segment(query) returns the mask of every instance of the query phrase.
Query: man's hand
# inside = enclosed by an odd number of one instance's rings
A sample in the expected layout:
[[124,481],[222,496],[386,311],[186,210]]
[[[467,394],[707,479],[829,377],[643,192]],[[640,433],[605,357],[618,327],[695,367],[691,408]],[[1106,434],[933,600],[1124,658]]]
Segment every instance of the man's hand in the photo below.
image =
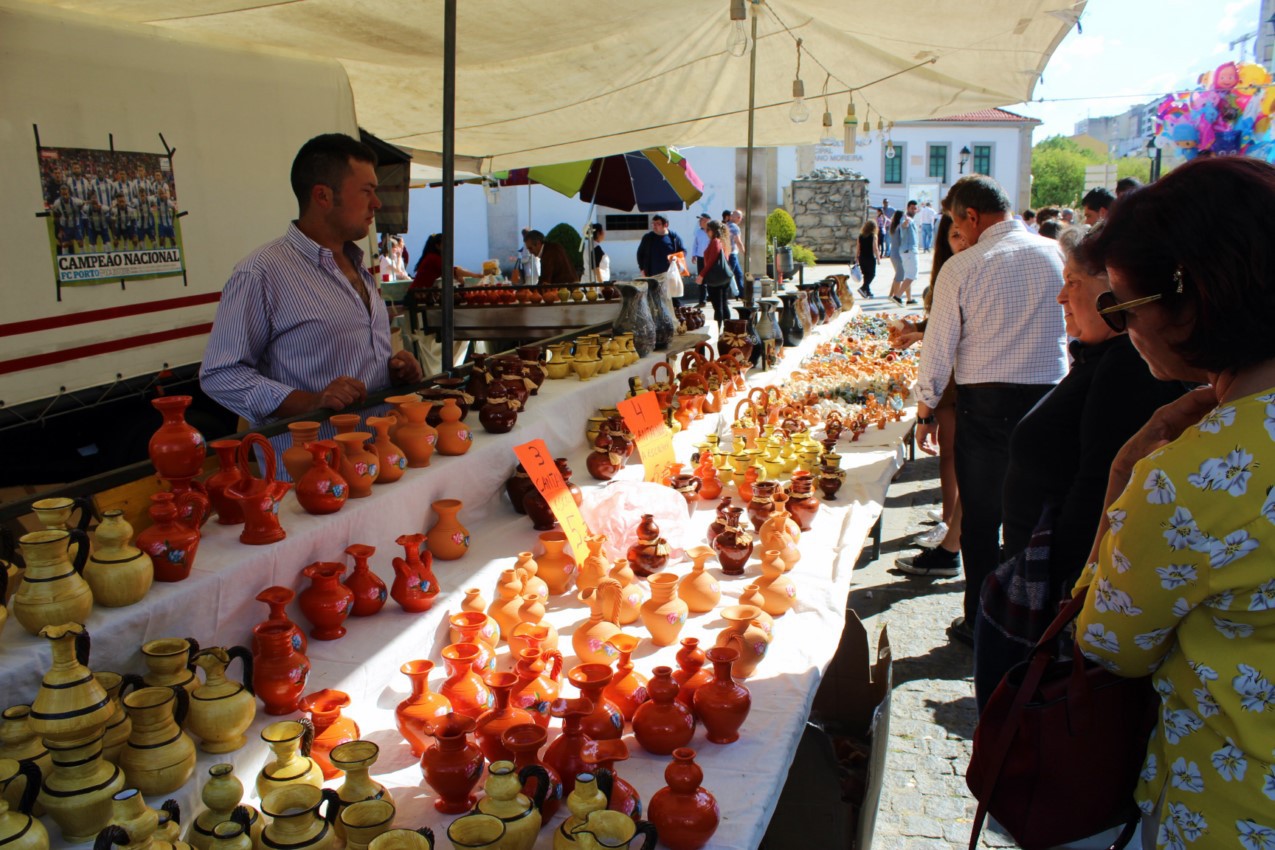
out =
[[392,383],[397,384],[409,384],[419,382],[423,376],[422,368],[414,356],[405,350],[399,350],[389,361],[389,370]]
[[904,350],[923,339],[923,333],[915,331],[903,331],[895,335],[890,336],[889,342],[890,347],[897,350]]
[[920,424],[918,423],[916,427],[915,439],[917,444],[924,453],[931,455],[938,455],[939,451],[938,438],[938,428],[937,424]]
[[342,376],[333,380],[319,395],[318,406],[338,411],[360,404],[366,399],[366,387],[360,380],[347,376]]

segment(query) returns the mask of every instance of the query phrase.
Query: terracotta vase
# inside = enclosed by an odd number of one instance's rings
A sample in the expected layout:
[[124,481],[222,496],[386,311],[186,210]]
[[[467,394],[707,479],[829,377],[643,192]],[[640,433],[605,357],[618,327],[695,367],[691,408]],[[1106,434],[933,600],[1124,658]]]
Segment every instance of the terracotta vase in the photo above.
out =
[[622,588],[615,579],[605,578],[594,588],[580,592],[578,598],[590,606],[591,611],[590,618],[572,633],[572,647],[577,657],[583,662],[588,662],[608,664],[618,654],[608,640],[621,631],[618,621]]
[[407,456],[409,468],[421,468],[428,467],[438,441],[438,432],[427,420],[433,406],[431,402],[412,401],[401,405],[402,413],[407,422],[400,422],[398,429],[391,432],[393,438]]
[[394,420],[389,430],[389,438],[398,445],[398,436],[399,430],[408,422],[404,406],[409,403],[420,402],[420,396],[414,392],[400,395],[387,396],[384,401],[393,406],[391,410],[385,414]]
[[701,786],[703,771],[695,762],[695,751],[688,748],[680,748],[673,751],[673,759],[666,768],[664,774],[667,785],[656,792],[651,798],[647,816],[655,826],[660,842],[672,850],[698,850],[706,845],[715,833],[720,821],[720,811],[715,797]]
[[570,795],[576,787],[577,778],[580,774],[591,773],[591,767],[583,759],[583,748],[590,740],[582,729],[582,720],[593,712],[593,704],[586,699],[557,699],[551,707],[551,715],[562,720],[562,731],[545,750],[542,760],[545,765],[557,773],[563,784],[564,794]]
[[[268,605],[269,613],[266,621],[290,626],[292,630],[292,643],[297,651],[304,653],[308,647],[308,642],[301,628],[289,618],[286,612],[286,607],[294,598],[295,594],[291,589],[280,586],[271,586],[262,591],[254,598]],[[255,656],[257,648],[254,637],[254,642],[251,647]]]
[[660,531],[652,514],[643,514],[637,529],[637,541],[628,549],[627,558],[637,576],[648,577],[661,569],[667,564],[670,551],[666,540],[660,536]]
[[162,638],[147,642],[140,648],[148,671],[142,676],[145,686],[156,687],[181,686],[192,694],[199,683],[191,657],[200,649],[198,642],[193,638]]
[[346,565],[336,562],[316,562],[302,569],[302,575],[312,583],[300,593],[298,600],[303,613],[312,625],[310,637],[316,640],[334,640],[344,636],[347,630],[342,625],[351,612],[354,601],[354,593],[340,581]]
[[486,711],[494,706],[494,696],[473,667],[481,652],[476,644],[460,643],[449,645],[441,650],[448,677],[438,692],[448,699],[454,712],[476,720]]
[[132,730],[128,741],[119,754],[118,766],[124,770],[128,786],[150,795],[171,793],[185,784],[194,771],[196,755],[194,741],[180,729],[189,706],[189,692],[178,686],[165,687],[146,687],[127,694],[123,699],[123,705],[132,722]]
[[293,482],[298,482],[312,466],[313,458],[307,448],[309,444],[318,441],[321,423],[312,421],[298,421],[287,424],[292,441],[290,446],[284,450],[280,458],[289,477]]
[[399,669],[411,681],[412,693],[395,707],[396,726],[411,749],[413,756],[419,758],[425,748],[432,724],[452,712],[451,702],[444,696],[430,690],[428,678],[435,665],[430,660],[417,660],[404,663]]
[[751,699],[748,689],[736,682],[731,671],[739,658],[739,653],[734,647],[718,646],[709,650],[706,655],[713,666],[713,678],[694,692],[693,705],[696,717],[703,723],[710,743],[728,744],[738,740],[740,728],[747,717],[751,704]]
[[[0,716],[0,759],[9,759],[19,764],[29,764],[39,771],[41,777],[48,776],[52,769],[52,757],[39,736],[31,729],[30,720],[31,706],[23,704],[7,707]],[[3,783],[3,796],[13,810],[22,810],[21,801],[29,786],[33,793],[38,793],[41,781],[28,782],[28,774],[24,773]]]
[[453,456],[465,454],[473,444],[473,435],[469,428],[461,422],[462,414],[455,398],[444,398],[439,414],[440,420],[437,426],[437,450],[440,454]]
[[353,594],[351,615],[360,617],[373,615],[379,612],[388,598],[388,589],[383,580],[373,572],[370,566],[370,558],[376,552],[375,547],[363,544],[353,544],[345,548],[346,553],[354,559],[354,565],[350,574],[345,578],[343,583]]
[[89,644],[88,632],[82,624],[74,622],[41,628],[40,635],[50,641],[51,663],[41,680],[38,692],[31,705],[28,721],[31,730],[48,744],[57,741],[75,741],[100,732],[113,713],[106,691],[87,668]]
[[253,677],[252,657],[246,647],[236,646],[229,648],[215,647],[203,649],[196,653],[191,661],[205,673],[205,681],[192,691],[187,724],[190,731],[200,739],[200,750],[211,753],[224,753],[237,750],[246,743],[246,732],[256,715],[256,697],[245,685],[226,678],[226,669],[235,658],[242,662],[243,678],[250,683]]
[[[344,780],[337,790],[342,815],[356,804],[373,801],[385,801],[390,807],[388,821],[393,822],[393,797],[383,785],[371,778],[370,773],[379,756],[379,746],[373,742],[366,740],[351,740],[337,745],[329,752],[329,759],[338,772],[344,775]],[[339,813],[337,824],[338,834],[345,836],[346,832]]]
[[543,599],[547,598],[549,594],[548,583],[543,579],[538,577],[538,563],[532,553],[528,551],[518,553],[514,567],[523,583],[523,595],[537,595]]
[[278,721],[268,725],[260,732],[260,737],[270,748],[274,758],[264,765],[256,778],[255,786],[258,796],[264,801],[270,793],[289,786],[300,785],[320,788],[324,780],[323,771],[310,755],[314,736],[314,727],[310,719]]
[[723,574],[729,576],[739,576],[743,574],[754,547],[753,535],[741,526],[743,508],[733,507],[727,510],[728,515],[727,526],[713,540],[712,547],[717,553]]
[[204,490],[213,510],[217,512],[217,523],[224,525],[235,525],[244,522],[243,511],[237,500],[227,495],[226,490],[242,478],[242,474],[237,465],[236,458],[240,441],[235,439],[213,441],[210,446],[217,455],[219,467],[204,483]]
[[766,655],[771,635],[754,621],[765,612],[751,605],[738,605],[725,608],[720,612],[722,618],[729,624],[717,635],[716,646],[729,646],[735,649],[739,655],[733,668],[733,674],[736,678],[747,679]]
[[760,606],[765,613],[772,617],[779,617],[786,613],[796,602],[796,585],[785,573],[786,569],[778,551],[768,550],[762,555],[762,579],[756,583],[760,597]]
[[337,435],[351,433],[357,431],[362,422],[362,416],[357,413],[350,413],[348,414],[336,414],[329,417],[329,422],[332,424]]
[[638,707],[648,699],[646,676],[636,671],[632,662],[632,654],[641,642],[636,637],[621,633],[611,637],[608,642],[616,651],[618,655],[615,674],[604,689],[603,693],[605,698],[619,709],[625,721],[631,721]]
[[[241,804],[243,793],[243,785],[234,773],[234,766],[229,763],[219,763],[208,769],[208,778],[201,790],[201,800],[207,808],[191,821],[185,835],[185,841],[198,850],[210,850],[215,838],[214,828],[221,824],[228,823],[235,811]],[[260,840],[260,835],[264,827],[264,822],[257,810],[250,806],[243,806],[243,812],[248,822],[247,833],[251,842]]]
[[596,587],[602,579],[606,577],[612,565],[603,553],[603,547],[607,538],[602,534],[593,534],[586,537],[586,544],[589,550],[587,555],[580,565],[578,580],[578,586],[581,591],[591,590]]
[[[0,798],[0,844],[8,850],[49,850],[49,837],[44,825],[32,814],[40,783],[41,775],[35,765],[29,762],[21,765],[18,761],[5,760],[0,762],[0,788],[6,789],[6,796]],[[23,797],[15,804],[10,804],[7,797],[8,788],[19,785],[24,789]]]
[[275,790],[263,797],[261,809],[269,821],[262,834],[262,846],[270,848],[286,848],[290,850],[340,850],[344,843],[335,831],[335,822],[339,808],[339,799],[335,790],[318,788],[305,785],[294,785]]
[[510,704],[511,693],[518,683],[518,678],[514,673],[496,672],[487,672],[483,678],[494,699],[493,706],[476,718],[475,734],[476,740],[486,759],[490,762],[513,759],[513,753],[501,742],[501,736],[507,728],[520,724],[533,723],[533,716],[525,710]]
[[192,569],[201,537],[198,523],[194,516],[182,519],[183,506],[190,505],[196,514],[207,499],[199,493],[189,492],[178,498],[169,493],[152,493],[149,513],[153,524],[137,536],[137,546],[150,555],[153,564],[154,580],[164,582],[184,581]]
[[276,715],[289,714],[297,710],[300,697],[307,684],[311,666],[309,659],[298,647],[297,626],[290,621],[267,620],[253,628],[255,651],[253,657],[252,687],[255,693],[262,701],[267,714]]
[[549,595],[559,595],[569,592],[577,576],[576,564],[573,557],[565,553],[566,535],[560,531],[547,531],[538,535],[544,552],[536,556],[537,574],[547,585]]
[[464,556],[469,548],[470,542],[469,531],[459,522],[458,515],[463,506],[462,500],[452,499],[442,499],[432,503],[431,507],[437,516],[437,520],[427,533],[427,545],[432,555],[441,560],[456,560]]
[[563,662],[561,653],[555,650],[525,649],[520,653],[514,669],[517,680],[510,697],[510,704],[527,711],[532,717],[534,722],[543,728],[548,728],[550,706],[558,698]]
[[[498,623],[486,613],[487,605],[479,588],[468,588],[461,604],[461,614],[479,614],[484,622],[474,636],[469,636],[468,628],[474,621],[467,618],[453,623],[449,635],[450,642],[455,643],[477,638],[493,649],[498,646],[502,634]],[[466,631],[462,633],[457,623],[465,624]]]
[[83,577],[90,586],[94,603],[106,607],[124,607],[140,601],[152,585],[154,568],[150,556],[131,543],[133,528],[124,518],[121,510],[103,511],[103,518],[94,535],[94,546],[83,571]]
[[714,550],[706,546],[697,546],[687,550],[687,554],[693,559],[692,571],[678,581],[677,595],[685,603],[688,613],[706,613],[712,611],[720,601],[721,595],[720,586],[716,579],[705,569],[705,562],[716,554]]
[[666,573],[652,576],[648,581],[653,597],[642,605],[641,612],[642,620],[656,646],[668,646],[675,643],[688,617],[689,605],[676,594],[680,580],[676,575]]
[[795,538],[791,532],[796,530],[796,524],[785,511],[776,511],[763,525],[758,536],[762,551],[772,551],[777,552],[786,569],[792,569],[801,560],[801,554]]
[[630,754],[625,742],[619,738],[589,742],[583,747],[582,757],[593,773],[598,774],[606,772],[611,773],[611,789],[608,795],[608,811],[618,812],[634,819],[640,818],[642,813],[642,798],[634,786],[619,775],[614,766],[616,762],[627,760]]
[[338,444],[328,440],[309,442],[305,451],[312,461],[301,477],[295,480],[297,501],[305,511],[315,515],[324,515],[336,512],[344,506],[350,495],[350,485],[338,470],[341,456]]
[[640,746],[647,751],[659,755],[665,755],[689,744],[694,734],[696,724],[692,711],[678,700],[679,684],[672,677],[672,668],[665,666],[654,667],[647,689],[650,699],[638,708],[633,718],[632,724],[635,737]]
[[302,697],[299,706],[301,710],[308,713],[314,728],[314,734],[309,755],[319,767],[325,780],[340,776],[342,771],[332,763],[329,755],[336,746],[360,738],[360,729],[355,721],[342,715],[342,710],[349,707],[351,701],[348,694],[334,689],[323,689]]
[[58,825],[63,841],[70,844],[90,841],[111,821],[113,796],[125,788],[124,771],[101,757],[102,735],[100,731],[81,738],[62,741],[47,740],[46,745],[51,754],[52,770],[44,777],[37,800],[51,819]]
[[341,453],[339,472],[349,485],[349,498],[363,498],[371,495],[372,486],[379,474],[379,459],[376,454],[367,450],[366,443],[373,437],[372,433],[363,431],[356,431],[348,433],[335,435],[335,441],[340,445]]
[[543,619],[545,611],[543,602],[535,595],[523,598],[523,603],[518,616],[526,618],[516,626],[509,638],[510,656],[517,657],[525,650],[534,649],[552,652],[558,649],[559,639],[556,627]]
[[175,484],[181,482],[188,483],[202,472],[204,462],[207,453],[205,441],[201,433],[185,421],[185,412],[192,402],[192,397],[179,395],[154,398],[151,403],[160,413],[163,419],[161,426],[152,436],[148,444],[148,453],[151,461],[160,477]]
[[452,643],[472,643],[479,648],[480,654],[475,663],[475,671],[481,674],[496,669],[495,649],[483,632],[491,632],[490,617],[481,612],[463,612],[449,616],[449,638]]
[[[280,524],[278,514],[280,501],[293,485],[275,478],[276,462],[274,450],[268,440],[260,434],[251,433],[242,441],[237,452],[237,463],[242,476],[240,480],[229,487],[225,493],[240,502],[245,518],[245,526],[239,538],[242,543],[253,545],[264,545],[282,540],[286,535]],[[265,476],[261,479],[255,479],[248,468],[255,446],[264,461]]]
[[431,733],[435,741],[425,751],[420,761],[425,781],[437,795],[434,804],[435,809],[446,814],[458,814],[472,810],[478,799],[472,792],[481,777],[484,761],[483,753],[468,737],[475,727],[474,718],[452,712],[433,725]]
[[[484,785],[485,796],[479,799],[475,812],[498,818],[506,830],[499,846],[517,850],[530,850],[536,841],[543,822],[541,808],[547,788],[547,771],[539,765],[528,766],[519,771],[510,759],[496,760],[490,765],[488,778]],[[532,797],[522,793],[523,783],[534,775],[540,780],[537,793]]]
[[621,604],[618,622],[621,626],[628,625],[635,623],[640,619],[640,609],[645,599],[645,593],[630,563],[625,559],[618,559],[607,574],[621,585]]
[[617,739],[624,735],[625,719],[618,706],[606,698],[603,693],[614,677],[614,671],[606,664],[587,663],[578,665],[567,672],[567,679],[580,690],[582,698],[589,701],[594,709],[582,722],[582,729],[585,735],[594,741]]
[[369,450],[376,455],[378,460],[377,466],[378,470],[375,483],[380,484],[393,483],[402,477],[408,465],[408,459],[404,451],[389,439],[389,430],[396,420],[388,416],[379,417],[369,416],[365,422],[375,435]]
[[678,700],[694,712],[693,695],[697,689],[712,678],[712,669],[705,666],[707,659],[705,652],[699,647],[699,638],[683,638],[676,657],[679,667],[672,674],[674,679],[679,685]]
[[700,486],[698,496],[701,501],[711,501],[719,498],[722,491],[722,485],[716,468],[712,462],[711,455],[706,452],[703,457],[696,473],[700,481]]
[[528,771],[521,787],[522,793],[533,799],[543,797],[540,810],[545,822],[551,819],[560,807],[564,794],[561,780],[557,773],[538,757],[547,740],[547,731],[535,723],[513,725],[503,731],[501,738],[502,745],[513,754],[512,761],[520,777],[526,768],[535,766],[544,771],[544,775]]
[[395,557],[392,562],[395,578],[389,594],[404,610],[415,613],[423,612],[430,608],[439,592],[438,582],[432,570],[432,555],[429,551],[422,552],[422,546],[425,542],[425,534],[408,534],[397,537],[395,542],[404,547],[405,558]]

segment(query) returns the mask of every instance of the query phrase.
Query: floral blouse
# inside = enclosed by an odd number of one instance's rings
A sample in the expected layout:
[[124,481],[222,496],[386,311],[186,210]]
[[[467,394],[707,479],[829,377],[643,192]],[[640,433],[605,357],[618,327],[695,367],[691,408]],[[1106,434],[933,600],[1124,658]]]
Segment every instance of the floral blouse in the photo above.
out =
[[1141,810],[1149,814],[1165,795],[1156,847],[1275,849],[1275,487],[1275,391],[1220,405],[1176,440],[1138,463],[1127,488],[1108,511],[1111,527],[1100,548],[1100,562],[1088,566],[1076,586],[1092,585],[1078,622],[1076,638],[1085,656],[1124,676],[1150,675],[1161,700],[1160,719],[1151,739],[1136,795]]

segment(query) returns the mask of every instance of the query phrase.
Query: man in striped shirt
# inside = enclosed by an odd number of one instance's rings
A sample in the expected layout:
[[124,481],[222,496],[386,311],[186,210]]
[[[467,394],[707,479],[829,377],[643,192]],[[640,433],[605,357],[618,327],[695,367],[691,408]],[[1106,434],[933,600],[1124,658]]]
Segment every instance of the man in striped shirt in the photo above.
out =
[[[392,354],[387,310],[356,241],[366,238],[378,208],[375,152],[361,142],[342,134],[324,134],[305,143],[292,164],[291,180],[300,213],[284,235],[253,252],[238,264],[223,291],[201,369],[201,386],[211,397],[255,426],[321,408],[340,410],[361,405],[370,391],[421,380],[421,367],[406,350]],[[275,438],[276,449],[286,448],[290,440]]]
[[923,575],[957,575],[963,558],[966,580],[964,616],[952,624],[951,637],[970,644],[983,580],[999,565],[1002,491],[1007,465],[1010,434],[1018,422],[1067,372],[1067,350],[1062,310],[1056,300],[1062,285],[1062,258],[1057,242],[1032,234],[1014,217],[1010,201],[996,181],[983,175],[970,175],[954,183],[943,203],[956,230],[970,247],[944,263],[937,280],[918,375],[918,444],[930,455],[938,451],[933,411],[950,379],[957,386],[955,459],[957,480],[962,502],[961,553],[946,553],[940,547],[914,559],[904,570]]

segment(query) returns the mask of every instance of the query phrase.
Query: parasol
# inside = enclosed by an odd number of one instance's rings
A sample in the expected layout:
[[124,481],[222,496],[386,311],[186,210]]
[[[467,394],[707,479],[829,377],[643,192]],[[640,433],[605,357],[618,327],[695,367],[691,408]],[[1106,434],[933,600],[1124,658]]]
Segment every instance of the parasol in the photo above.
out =
[[579,196],[580,200],[618,210],[650,212],[686,209],[703,195],[703,184],[686,158],[668,148],[660,147],[586,160],[512,170],[500,181],[501,185],[510,186],[538,183],[569,197]]

